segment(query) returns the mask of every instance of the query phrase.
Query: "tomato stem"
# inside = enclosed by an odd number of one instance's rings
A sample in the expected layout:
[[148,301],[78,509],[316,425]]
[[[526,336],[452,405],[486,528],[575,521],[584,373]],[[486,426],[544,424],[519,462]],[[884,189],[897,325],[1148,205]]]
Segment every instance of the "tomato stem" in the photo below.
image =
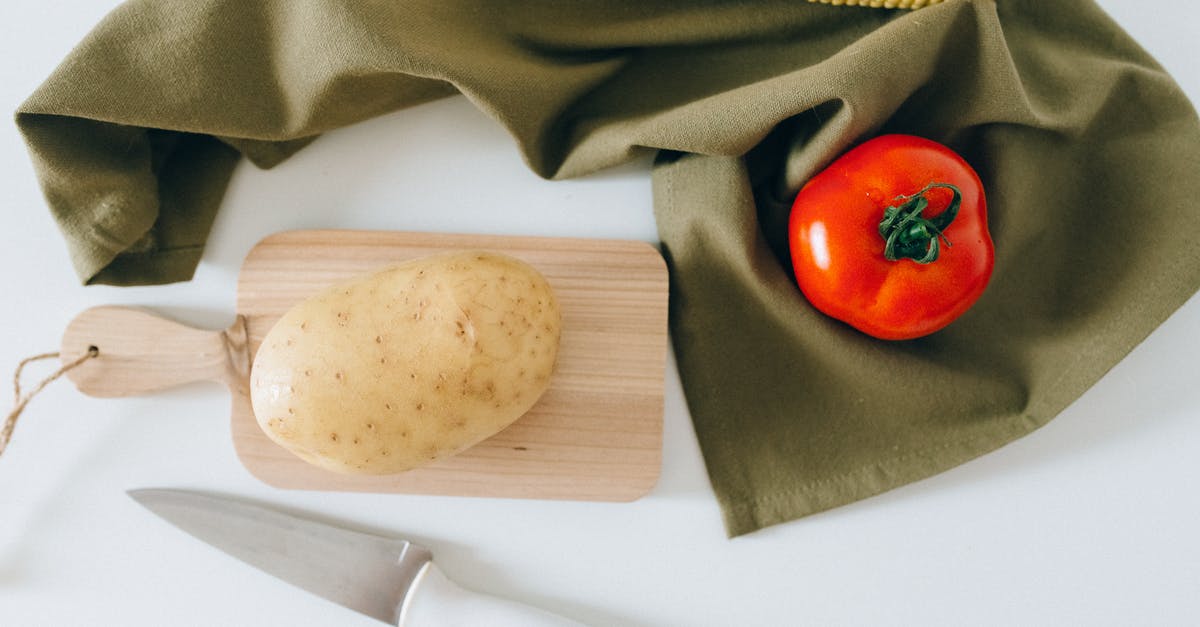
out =
[[[906,258],[921,264],[936,262],[940,252],[939,239],[948,247],[952,245],[943,232],[957,216],[962,198],[960,190],[952,184],[934,182],[912,195],[896,197],[902,204],[886,207],[878,232],[885,240],[884,257],[891,262]],[[952,199],[944,211],[930,219],[921,215],[929,204],[925,194],[934,188],[943,188],[952,191]]]

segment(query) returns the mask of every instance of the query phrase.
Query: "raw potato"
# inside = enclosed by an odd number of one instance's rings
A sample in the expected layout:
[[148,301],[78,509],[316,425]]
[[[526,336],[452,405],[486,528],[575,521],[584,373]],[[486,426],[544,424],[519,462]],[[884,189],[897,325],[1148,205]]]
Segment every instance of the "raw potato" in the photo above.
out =
[[544,276],[522,261],[490,251],[468,251],[424,257],[327,290],[290,309],[266,335],[251,369],[251,400],[257,421],[270,438],[309,463],[334,471],[356,474],[387,474],[403,471],[461,451],[497,433],[528,411],[547,388],[556,358],[561,326],[559,305]]

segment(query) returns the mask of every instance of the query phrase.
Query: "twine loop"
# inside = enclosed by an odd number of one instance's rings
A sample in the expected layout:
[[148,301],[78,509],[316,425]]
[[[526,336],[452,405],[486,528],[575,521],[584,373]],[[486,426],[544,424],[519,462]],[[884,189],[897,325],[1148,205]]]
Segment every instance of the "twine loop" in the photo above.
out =
[[99,349],[91,345],[86,352],[76,359],[63,365],[36,385],[26,394],[22,395],[21,384],[21,375],[26,365],[36,361],[61,357],[59,352],[55,352],[36,355],[22,360],[18,365],[13,378],[14,400],[14,406],[7,416],[0,434],[0,455],[2,455],[10,440],[17,421],[30,400],[52,382],[67,372],[81,365],[86,361],[99,355]]

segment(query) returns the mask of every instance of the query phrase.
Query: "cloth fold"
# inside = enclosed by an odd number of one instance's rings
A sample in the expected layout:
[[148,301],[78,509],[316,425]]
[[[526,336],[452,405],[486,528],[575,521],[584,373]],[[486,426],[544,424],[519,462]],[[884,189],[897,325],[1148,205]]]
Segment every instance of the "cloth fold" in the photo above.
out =
[[[811,514],[930,476],[997,448],[1045,424],[1092,384],[1200,287],[1200,247],[1189,223],[1200,197],[1200,125],[1193,107],[1167,74],[1091,1],[951,0],[910,12],[780,1],[518,3],[181,0],[132,0],[108,16],[21,107],[16,118],[81,280],[94,283],[135,284],[188,280],[196,265],[233,167],[243,155],[262,168],[277,164],[327,130],[459,92],[509,130],[531,169],[547,179],[579,176],[655,150],[653,180],[656,221],[671,272],[671,332],[681,376],[707,468],[731,536]],[[923,135],[959,150],[984,180],[997,256],[993,282],[977,305],[953,325],[925,339],[890,343],[869,338],[812,310],[791,280],[786,237],[787,210],[801,184],[851,145],[886,131]]]

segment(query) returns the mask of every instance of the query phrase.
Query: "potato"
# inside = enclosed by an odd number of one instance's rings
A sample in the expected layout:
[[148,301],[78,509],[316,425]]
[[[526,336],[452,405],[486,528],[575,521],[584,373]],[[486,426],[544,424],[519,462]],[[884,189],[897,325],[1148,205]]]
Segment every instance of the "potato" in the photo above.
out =
[[411,261],[328,289],[287,311],[264,337],[251,369],[251,400],[257,422],[271,439],[306,461],[326,469],[350,474],[391,474],[458,453],[500,431],[527,412],[547,388],[556,358],[561,326],[559,305],[546,279],[523,261],[492,252],[470,251],[436,255]]

